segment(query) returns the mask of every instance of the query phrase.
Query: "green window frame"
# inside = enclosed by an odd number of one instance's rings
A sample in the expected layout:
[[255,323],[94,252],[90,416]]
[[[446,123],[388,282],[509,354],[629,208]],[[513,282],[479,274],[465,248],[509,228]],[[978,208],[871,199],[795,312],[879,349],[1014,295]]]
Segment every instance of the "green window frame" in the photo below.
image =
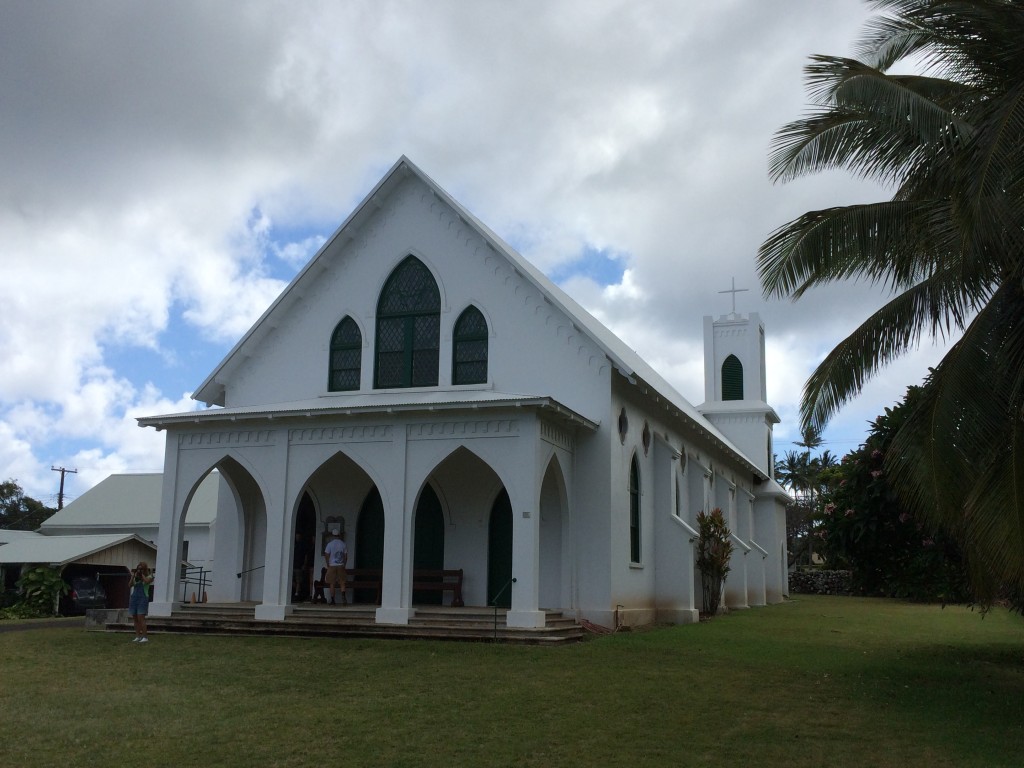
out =
[[721,375],[722,379],[722,401],[744,400],[743,383],[743,366],[739,359],[734,355],[730,354],[725,360],[722,365]]
[[487,382],[488,368],[488,329],[486,319],[478,308],[471,305],[462,312],[456,322],[453,331],[452,378],[452,383],[456,385],[465,384],[479,384]]
[[630,562],[638,565],[641,561],[641,518],[640,495],[640,477],[637,459],[634,454],[631,463],[629,477],[629,499],[630,511],[629,522],[630,544]]
[[332,334],[330,346],[330,365],[328,390],[333,392],[358,390],[360,386],[362,343],[362,334],[357,324],[351,316],[345,316],[337,325]]
[[374,380],[376,388],[396,388],[434,386],[438,385],[440,334],[440,296],[437,284],[429,270],[421,261],[410,255],[395,268],[383,287],[378,302],[376,321],[376,347]]

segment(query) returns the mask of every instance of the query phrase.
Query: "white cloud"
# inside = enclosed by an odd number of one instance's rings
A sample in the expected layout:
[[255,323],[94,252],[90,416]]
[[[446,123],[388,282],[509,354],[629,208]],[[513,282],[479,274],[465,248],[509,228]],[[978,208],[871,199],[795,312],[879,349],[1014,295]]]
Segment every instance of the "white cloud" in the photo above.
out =
[[[607,0],[507,3],[365,1],[340,4],[259,3],[236,8],[194,1],[157,5],[111,0],[83,5],[15,4],[6,9],[0,31],[0,154],[0,280],[9,288],[0,330],[0,478],[15,475],[40,495],[52,485],[48,463],[80,461],[83,484],[110,470],[160,468],[162,441],[127,415],[182,410],[191,402],[164,394],[193,386],[266,308],[285,283],[400,154],[405,154],[545,271],[572,263],[588,248],[625,255],[621,284],[606,287],[578,277],[564,282],[568,291],[643,354],[690,399],[703,400],[701,316],[727,312],[729,278],[752,291],[737,299],[740,311],[760,311],[768,326],[773,404],[790,419],[802,382],[818,357],[882,300],[875,290],[848,286],[817,292],[795,305],[760,299],[753,258],[767,232],[806,209],[877,196],[871,187],[836,174],[773,188],[766,175],[771,133],[804,109],[801,68],[810,52],[847,53],[869,9],[859,0],[735,0],[702,4]],[[865,413],[898,397],[917,369],[909,362],[863,396]],[[155,352],[151,371],[131,368],[132,350]]]

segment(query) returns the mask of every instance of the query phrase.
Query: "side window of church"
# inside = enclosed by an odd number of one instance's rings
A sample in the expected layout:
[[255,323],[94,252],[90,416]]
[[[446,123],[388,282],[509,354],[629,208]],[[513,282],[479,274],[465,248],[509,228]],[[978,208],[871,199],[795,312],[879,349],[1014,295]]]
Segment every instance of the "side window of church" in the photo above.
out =
[[488,348],[488,330],[486,321],[482,313],[475,306],[469,306],[459,317],[454,327],[453,342],[452,384],[470,384],[487,383]]
[[336,326],[332,335],[330,347],[330,362],[329,391],[346,391],[359,389],[360,383],[362,342],[361,333],[357,324],[350,316],[346,316]]
[[741,363],[735,355],[729,355],[724,362],[722,366],[722,400],[724,401],[744,399],[743,392],[743,368]]
[[635,563],[640,563],[641,553],[640,524],[640,482],[638,464],[635,455],[631,462],[629,480],[629,492],[630,514],[629,522],[630,532],[630,562]]
[[392,273],[385,284],[378,301],[376,329],[375,386],[379,388],[436,386],[438,382],[440,327],[440,296],[437,284],[425,265],[413,256],[408,256]]

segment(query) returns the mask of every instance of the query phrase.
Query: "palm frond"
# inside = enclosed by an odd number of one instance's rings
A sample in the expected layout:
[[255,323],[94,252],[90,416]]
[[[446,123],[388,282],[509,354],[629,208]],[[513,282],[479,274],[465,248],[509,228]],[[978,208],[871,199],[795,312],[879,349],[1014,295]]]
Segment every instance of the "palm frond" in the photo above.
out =
[[959,328],[972,307],[943,275],[937,275],[910,288],[894,298],[870,316],[825,357],[806,382],[801,405],[801,428],[823,429],[831,417],[841,406],[858,394],[879,369],[919,344],[922,335],[927,329],[932,335],[948,333],[950,321]]
[[806,70],[810,95],[821,106],[803,119],[784,125],[773,138],[768,172],[773,181],[782,182],[823,169],[843,167],[860,176],[886,182],[897,180],[923,156],[963,143],[972,133],[971,126],[942,105],[942,101],[952,101],[961,96],[961,88],[935,79],[907,76],[889,76],[854,60],[816,55]]
[[960,243],[958,230],[944,228],[954,214],[945,201],[890,201],[839,207],[809,212],[774,231],[760,247],[756,261],[765,296],[788,296],[796,299],[813,286],[850,278],[885,284],[893,291],[902,290],[938,272],[956,269]]

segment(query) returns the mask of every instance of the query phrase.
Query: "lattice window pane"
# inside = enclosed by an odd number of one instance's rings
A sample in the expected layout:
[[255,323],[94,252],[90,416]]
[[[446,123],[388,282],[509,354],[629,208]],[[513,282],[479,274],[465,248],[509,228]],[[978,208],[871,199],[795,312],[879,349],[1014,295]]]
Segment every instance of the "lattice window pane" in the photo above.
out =
[[469,384],[486,383],[487,379],[487,366],[486,361],[480,362],[475,361],[464,363],[457,363],[455,367],[455,371],[453,379],[453,384]]
[[440,312],[440,295],[436,284],[430,271],[417,259],[409,257],[397,267],[388,281],[382,294],[378,308],[378,314],[401,314],[417,312]]
[[413,347],[415,350],[426,349],[439,349],[440,331],[439,317],[432,315],[425,316],[417,316],[413,318],[414,324],[414,330]]
[[486,321],[481,312],[474,307],[469,307],[462,314],[458,320],[454,331],[454,335],[457,340],[487,338],[487,328]]
[[341,391],[358,389],[360,384],[362,345],[361,333],[357,324],[351,317],[346,316],[336,327],[332,335],[330,357],[329,391]]
[[486,340],[482,341],[466,341],[458,343],[455,349],[454,355],[457,363],[479,362],[482,361],[486,363],[488,350]]
[[412,357],[412,377],[411,386],[436,386],[438,382],[438,368],[439,354],[437,349],[415,350]]
[[438,379],[437,363],[440,338],[440,294],[432,273],[419,261],[411,255],[397,267],[386,283],[378,303],[376,385],[382,387],[436,386]]
[[347,317],[336,327],[332,340],[332,346],[343,347],[357,346],[361,344],[361,335],[358,326],[352,318]]
[[403,378],[404,368],[404,352],[386,353],[382,352],[378,354],[377,371],[377,387],[400,387],[405,385]]
[[392,318],[388,319],[380,319],[378,325],[377,346],[380,353],[398,352],[404,349],[405,341],[404,322],[399,318]]
[[359,369],[342,369],[333,371],[333,376],[331,386],[331,391],[346,391],[359,389],[360,383],[360,373]]

